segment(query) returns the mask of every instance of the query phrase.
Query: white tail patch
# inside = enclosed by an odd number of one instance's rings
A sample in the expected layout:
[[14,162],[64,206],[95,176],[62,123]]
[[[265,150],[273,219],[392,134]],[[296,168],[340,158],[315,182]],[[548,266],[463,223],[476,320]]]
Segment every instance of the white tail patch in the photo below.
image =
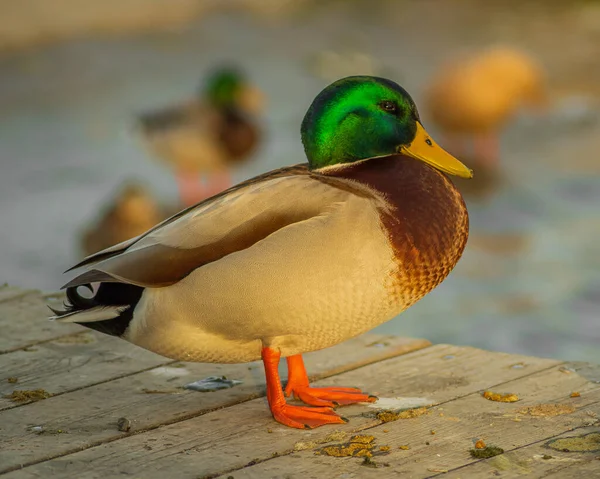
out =
[[119,316],[124,311],[131,307],[128,305],[123,305],[121,306],[98,306],[90,309],[78,311],[74,311],[63,315],[50,317],[49,319],[67,323],[73,322],[82,323],[102,321],[113,319]]

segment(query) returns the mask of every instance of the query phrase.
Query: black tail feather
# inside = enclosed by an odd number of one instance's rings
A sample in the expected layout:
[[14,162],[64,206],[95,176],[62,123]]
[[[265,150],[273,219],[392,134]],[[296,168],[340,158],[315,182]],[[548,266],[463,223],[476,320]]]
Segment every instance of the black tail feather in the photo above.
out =
[[84,287],[93,292],[94,290],[90,284],[68,287],[66,291],[67,300],[64,304],[64,310],[50,308],[57,317],[59,317],[98,307],[123,306],[128,306],[126,310],[122,311],[117,318],[88,322],[76,323],[110,335],[120,336],[124,333],[133,317],[133,310],[139,301],[144,290],[144,288],[138,286],[122,283],[100,283],[99,287],[94,295],[90,297],[82,296],[78,291],[78,287]]

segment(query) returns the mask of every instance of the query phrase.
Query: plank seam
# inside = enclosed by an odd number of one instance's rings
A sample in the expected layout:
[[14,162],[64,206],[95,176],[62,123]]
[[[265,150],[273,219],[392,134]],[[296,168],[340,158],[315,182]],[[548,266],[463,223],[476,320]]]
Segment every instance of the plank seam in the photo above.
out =
[[[266,396],[266,391],[261,392],[220,406],[195,412],[180,416],[169,421],[156,425],[147,427],[130,433],[126,433],[120,436],[93,442],[67,451],[40,459],[20,464],[0,471],[1,475],[55,459],[66,456],[102,445],[107,444],[132,436],[142,434],[166,426],[178,423],[208,414],[215,411],[247,402],[252,400],[261,398]],[[419,352],[431,347],[431,343],[422,348],[405,353],[400,352],[394,356],[382,359],[375,358],[370,362],[363,363],[342,371],[338,368],[334,369],[334,373],[330,374],[326,373],[319,375],[319,379],[324,379],[355,370],[381,361],[408,355]],[[156,365],[146,369],[114,378],[60,393],[51,397],[54,397],[85,389],[119,379],[125,378],[157,368],[164,367],[181,361],[170,361],[160,365]],[[4,411],[18,407],[22,407],[32,403],[21,404],[8,408],[4,409]]]
[[15,292],[15,295],[0,299],[0,304],[5,303],[12,302],[10,301],[17,300],[22,299],[22,298],[35,293],[39,295],[39,291],[35,290],[22,290],[18,292]]
[[[204,476],[200,479],[214,479],[222,475],[241,470],[255,465],[286,456],[294,452],[292,449],[281,453],[274,457],[266,457],[263,459],[255,460],[248,464],[243,466],[230,469]],[[567,362],[561,362],[540,370],[517,377],[510,380],[488,387],[491,389],[503,386],[505,384],[531,376],[565,364]],[[479,391],[475,391],[435,404],[432,408],[465,398],[475,394],[479,394]],[[351,433],[356,433],[368,430],[382,425],[384,422],[380,422],[372,425],[366,425],[353,429]],[[594,402],[587,406],[598,403]],[[433,478],[437,476],[429,476]],[[561,434],[564,434],[564,430]],[[441,473],[442,475],[447,473]]]
[[[67,394],[82,390],[99,385],[107,383],[112,381],[121,379],[126,378],[131,376],[149,371],[153,369],[163,367],[179,362],[180,361],[169,361],[161,364],[151,366],[144,369],[129,373],[118,376],[115,376],[108,379],[89,384],[65,391],[52,394],[52,398],[61,396]],[[21,404],[16,404],[0,409],[0,412],[11,410],[22,407],[25,407],[38,401],[31,401]],[[80,332],[75,334],[81,334]]]
[[0,350],[0,355],[11,353],[24,350],[34,346],[41,345],[50,342],[55,341],[60,339],[77,335],[84,334],[90,330],[81,330],[83,331],[74,332],[65,334],[58,336],[52,338],[39,340],[29,343],[25,345],[16,347],[11,349]]
[[[256,399],[264,397],[264,393],[262,392],[251,396],[228,404],[178,417],[170,421],[138,430],[116,437],[93,442],[64,452],[41,459],[32,461],[0,471],[0,475],[28,467],[96,447],[114,442],[132,436],[142,434],[166,426],[179,423],[205,415],[215,411],[247,402]],[[221,471],[203,477],[202,479],[213,479],[221,475],[237,471],[261,463],[291,454],[293,450],[287,450],[275,457],[269,457],[238,467]],[[565,364],[567,362],[560,362],[553,365],[494,385],[489,387],[490,389],[500,387],[505,384],[547,371]],[[437,404],[432,407],[436,407],[479,393],[479,391],[475,391],[455,397]],[[356,428],[351,432],[355,433],[374,428],[379,426],[384,423],[379,423]],[[428,347],[422,349],[410,352],[400,356],[405,356],[422,351]],[[369,365],[365,364],[343,372],[348,372]],[[322,379],[329,377],[334,377],[341,373],[337,373],[330,376],[324,376]],[[154,367],[146,369],[149,370],[154,369]],[[124,378],[133,374],[123,376]],[[104,381],[99,384],[110,381]]]
[[[504,450],[504,452],[498,456],[511,452],[517,451],[524,448],[546,442],[549,440],[557,438],[565,434],[590,427],[590,425],[581,425],[569,429],[556,434],[525,445],[519,446],[509,450]],[[480,459],[449,470],[447,472],[439,473],[426,477],[425,479],[431,479],[446,475],[446,474],[464,469],[478,463],[488,461],[493,458],[487,458],[483,459]],[[568,463],[563,465],[565,466],[550,472],[557,472],[565,468],[573,466],[575,463]],[[600,401],[596,401],[586,406],[587,407],[599,404]],[[589,460],[595,460],[595,457],[589,456]],[[587,462],[586,460],[581,462]]]

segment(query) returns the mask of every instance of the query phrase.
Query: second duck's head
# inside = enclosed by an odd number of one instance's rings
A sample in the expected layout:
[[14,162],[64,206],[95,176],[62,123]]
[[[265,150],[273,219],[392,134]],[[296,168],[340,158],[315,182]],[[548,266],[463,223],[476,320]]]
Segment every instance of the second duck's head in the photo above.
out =
[[251,114],[258,114],[262,112],[264,100],[262,93],[256,88],[249,84],[245,76],[242,71],[232,67],[223,67],[214,71],[207,79],[200,94],[214,107],[222,109],[239,109]]
[[309,108],[302,123],[302,140],[311,170],[378,157],[402,154],[422,161],[446,173],[468,178],[472,177],[472,171],[436,144],[422,126],[416,106],[409,94],[395,82],[382,78],[367,76],[351,76],[334,82],[319,93]]

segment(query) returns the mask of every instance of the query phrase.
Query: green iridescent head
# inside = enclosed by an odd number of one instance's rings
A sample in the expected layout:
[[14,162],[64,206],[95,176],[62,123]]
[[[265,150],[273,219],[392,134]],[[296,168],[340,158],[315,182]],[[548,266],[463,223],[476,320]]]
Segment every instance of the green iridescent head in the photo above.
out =
[[400,153],[421,160],[447,173],[468,177],[472,176],[470,170],[434,143],[422,126],[416,106],[409,94],[395,82],[382,78],[366,76],[352,76],[336,81],[324,89],[314,100],[304,118],[301,129],[302,140],[311,170],[315,169]]
[[227,67],[219,69],[209,76],[206,82],[203,93],[214,106],[221,107],[229,107],[234,106],[245,84],[245,81],[241,72],[235,69]]

